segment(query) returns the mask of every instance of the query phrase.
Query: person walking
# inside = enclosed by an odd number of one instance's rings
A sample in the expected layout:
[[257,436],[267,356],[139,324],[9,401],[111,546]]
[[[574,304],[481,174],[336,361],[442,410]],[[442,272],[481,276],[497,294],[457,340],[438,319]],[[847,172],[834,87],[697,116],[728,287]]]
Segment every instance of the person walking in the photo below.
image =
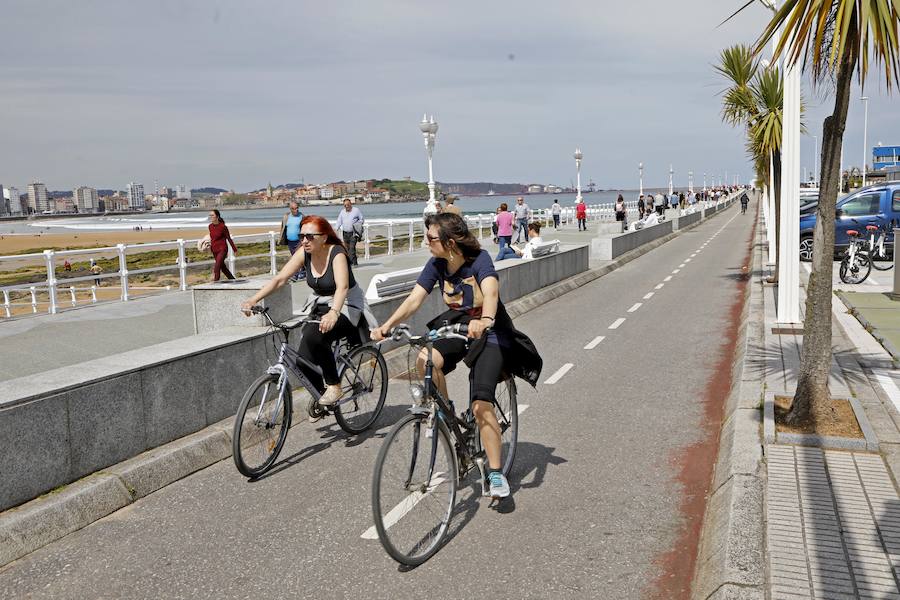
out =
[[528,242],[528,231],[527,227],[529,220],[530,207],[524,203],[524,199],[522,197],[518,197],[514,208],[514,212],[517,226],[516,240],[517,244],[524,233],[525,242]]
[[583,231],[581,230],[587,231],[586,221],[587,215],[587,206],[582,198],[576,205],[576,218],[578,225],[578,231]]
[[214,281],[220,281],[220,273],[224,273],[227,278],[232,280],[236,278],[230,271],[224,263],[228,253],[229,243],[235,255],[237,254],[236,246],[224,221],[218,209],[214,209],[208,213],[210,222],[208,227],[210,240],[210,249],[215,259],[215,263],[213,269]]
[[95,276],[94,283],[96,287],[101,287],[101,280],[99,276],[103,272],[102,268],[98,265],[94,259],[91,259],[90,264],[90,272]]
[[461,216],[461,209],[455,205],[456,196],[446,196],[446,205],[442,212],[444,213],[455,214]]
[[644,196],[642,193],[639,197],[637,207],[638,205],[638,220],[642,219],[644,215],[645,205]]
[[657,215],[662,216],[666,207],[667,201],[665,197],[662,193],[656,193],[654,204]]
[[562,209],[559,203],[558,199],[554,199],[554,201],[551,207],[551,213],[555,229],[558,229],[560,224],[560,218]]
[[627,227],[626,218],[626,209],[625,202],[623,196],[619,194],[616,201],[615,206],[615,215],[616,221],[622,223],[622,230],[625,231]]
[[[289,205],[289,211],[283,216],[281,224],[280,245],[287,245],[291,256],[293,256],[300,245],[300,228],[303,215],[299,210],[299,204],[295,201],[291,201]],[[305,278],[305,271],[302,269],[291,277],[291,282],[295,282],[302,278]]]
[[499,211],[494,219],[497,225],[497,235],[499,248],[498,255],[503,252],[503,249],[511,243],[513,231],[514,217],[513,213],[508,211],[508,206],[505,202],[500,204]]
[[686,201],[684,192],[680,192],[679,195],[679,208],[683,211],[686,207]]
[[349,256],[350,263],[353,267],[358,265],[357,251],[356,247],[358,241],[362,238],[364,218],[359,208],[354,206],[351,199],[346,198],[343,203],[343,208],[340,212],[337,219],[337,229],[340,231]]

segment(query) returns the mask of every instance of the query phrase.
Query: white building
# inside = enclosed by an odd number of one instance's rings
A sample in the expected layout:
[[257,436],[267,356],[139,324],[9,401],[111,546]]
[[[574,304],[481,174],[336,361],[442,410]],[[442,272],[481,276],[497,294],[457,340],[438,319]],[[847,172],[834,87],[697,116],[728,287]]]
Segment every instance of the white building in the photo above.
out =
[[183,185],[177,185],[175,193],[175,198],[178,199],[191,200],[191,191],[187,186]]
[[79,213],[92,213],[99,211],[99,197],[96,189],[90,187],[82,186],[74,190],[73,196],[75,205]]
[[12,187],[10,188],[4,188],[2,194],[3,199],[8,205],[9,214],[14,216],[23,214],[23,207],[20,198],[20,194],[17,188]]
[[143,185],[130,182],[127,186],[128,205],[133,210],[143,211],[145,209],[144,190]]
[[43,183],[38,182],[34,182],[28,185],[28,198],[29,208],[31,212],[39,214],[46,212],[52,212],[56,206],[51,207],[48,197],[46,187]]
[[0,184],[0,217],[4,216],[8,216],[10,213],[9,203],[7,198],[4,192],[4,188],[2,184]]
[[330,199],[334,198],[334,189],[329,186],[319,188],[319,199]]

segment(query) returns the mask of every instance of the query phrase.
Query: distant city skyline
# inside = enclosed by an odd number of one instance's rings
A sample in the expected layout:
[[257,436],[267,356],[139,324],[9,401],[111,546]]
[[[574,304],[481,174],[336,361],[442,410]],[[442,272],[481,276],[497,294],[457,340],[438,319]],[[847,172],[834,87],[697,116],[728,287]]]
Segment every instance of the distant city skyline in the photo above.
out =
[[[693,171],[695,187],[702,187],[702,174],[752,176],[741,131],[721,124],[719,91],[726,85],[712,70],[721,49],[736,42],[753,42],[769,16],[764,7],[750,8],[724,26],[717,25],[742,2],[712,4],[695,0],[602,6],[591,2],[571,2],[561,9],[530,0],[510,6],[462,1],[448,5],[387,4],[267,2],[263,9],[233,0],[206,2],[121,3],[108,0],[74,4],[37,0],[8,0],[4,5],[5,52],[0,55],[0,129],[8,143],[0,144],[0,183],[22,189],[37,179],[53,190],[111,186],[123,190],[131,180],[152,191],[152,182],[250,191],[274,182],[357,180],[378,177],[426,179],[426,160],[418,123],[425,111],[440,123],[434,154],[436,180],[572,184],[575,146],[583,150],[582,178],[604,189],[637,187],[639,161],[644,163],[644,186],[666,187],[670,162],[675,167],[675,187],[687,187],[687,171]],[[869,146],[900,144],[900,111],[872,77],[869,87]],[[801,166],[814,171],[812,135],[818,135],[831,102],[806,89],[808,135],[802,138]],[[843,148],[846,167],[862,164],[862,109],[855,89]],[[127,45],[109,32],[129,30]]]

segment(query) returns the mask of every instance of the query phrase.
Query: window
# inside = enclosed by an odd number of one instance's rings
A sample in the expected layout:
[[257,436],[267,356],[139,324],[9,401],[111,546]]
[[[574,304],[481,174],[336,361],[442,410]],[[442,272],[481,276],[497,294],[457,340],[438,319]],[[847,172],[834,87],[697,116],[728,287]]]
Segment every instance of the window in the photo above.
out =
[[900,190],[896,190],[893,194],[892,201],[892,212],[900,212]]
[[868,193],[852,198],[847,201],[841,206],[843,216],[862,216],[875,215],[880,212],[880,193]]

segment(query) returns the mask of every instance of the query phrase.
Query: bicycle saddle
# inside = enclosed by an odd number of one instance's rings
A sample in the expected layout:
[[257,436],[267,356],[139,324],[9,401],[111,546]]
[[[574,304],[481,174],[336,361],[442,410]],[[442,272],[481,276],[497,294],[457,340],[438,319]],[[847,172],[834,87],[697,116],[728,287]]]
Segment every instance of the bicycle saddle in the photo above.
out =
[[848,236],[858,236],[859,234],[859,232],[855,230],[847,230],[847,232],[846,232]]

